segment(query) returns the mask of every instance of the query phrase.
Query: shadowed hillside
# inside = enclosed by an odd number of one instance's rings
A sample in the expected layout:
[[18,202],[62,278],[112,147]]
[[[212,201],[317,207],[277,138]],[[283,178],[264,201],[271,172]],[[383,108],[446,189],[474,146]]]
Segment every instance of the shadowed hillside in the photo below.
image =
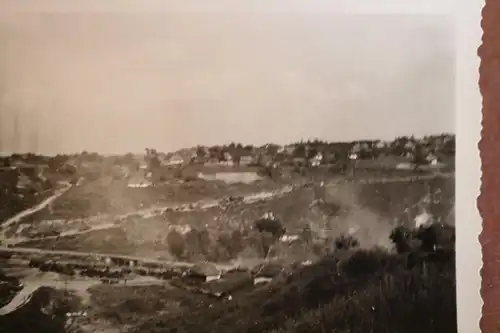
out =
[[194,311],[185,311],[179,314],[160,316],[135,327],[134,332],[179,332],[208,333],[243,332],[254,333],[271,332],[288,333],[295,332],[312,333],[335,332],[364,333],[368,332],[385,333],[403,332],[408,333],[453,333],[457,331],[456,324],[454,252],[441,258],[422,254],[392,254],[377,250],[361,250],[351,254],[329,255],[313,266],[300,268],[291,274],[280,277],[271,284],[249,293],[233,295],[232,299]]

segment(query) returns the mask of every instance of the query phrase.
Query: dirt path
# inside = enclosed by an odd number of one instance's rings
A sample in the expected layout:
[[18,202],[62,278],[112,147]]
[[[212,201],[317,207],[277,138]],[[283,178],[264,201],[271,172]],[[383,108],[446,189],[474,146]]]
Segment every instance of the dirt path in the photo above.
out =
[[[65,237],[75,236],[90,233],[99,230],[103,230],[117,228],[122,224],[127,217],[134,216],[140,216],[144,218],[148,218],[160,215],[169,209],[184,212],[207,209],[219,206],[226,198],[216,200],[203,200],[188,204],[181,204],[150,208],[132,212],[116,216],[98,216],[86,219],[77,219],[65,221],[65,226],[70,228],[71,224],[84,222],[88,225],[94,223],[90,228],[83,230],[70,230],[63,232],[57,236],[49,236],[32,238],[17,236],[12,236],[4,240],[5,244],[13,245],[29,241],[41,241]],[[275,191],[263,191],[249,194],[243,197],[242,204],[251,204],[258,201],[264,200],[271,200],[289,193],[295,189],[291,186],[287,186]],[[108,222],[112,220],[116,222]]]
[[4,230],[14,224],[19,223],[22,219],[35,213],[45,208],[49,205],[59,197],[69,190],[73,186],[67,182],[64,187],[58,191],[53,195],[49,197],[40,203],[19,213],[0,224],[0,230]]
[[29,302],[34,293],[40,286],[31,285],[25,287],[7,304],[0,308],[0,316],[3,316],[13,312],[20,308]]
[[[44,273],[46,274],[32,276],[22,279],[24,286],[9,303],[0,308],[0,316],[6,315],[13,312],[27,304],[38,289],[42,287],[51,287],[57,289],[62,289],[75,292],[81,299],[83,304],[89,304],[90,300],[90,293],[87,291],[92,287],[101,284],[100,279],[96,279],[82,278],[84,277],[67,279],[56,273]],[[152,278],[139,277],[132,279],[128,279],[126,283],[122,282],[121,285],[132,286],[166,285],[164,284],[167,282]]]

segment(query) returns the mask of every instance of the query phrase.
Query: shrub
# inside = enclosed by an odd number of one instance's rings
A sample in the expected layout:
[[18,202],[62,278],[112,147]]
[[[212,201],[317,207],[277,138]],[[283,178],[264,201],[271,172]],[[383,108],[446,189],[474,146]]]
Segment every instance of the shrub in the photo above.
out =
[[178,231],[174,230],[171,230],[167,236],[167,241],[169,252],[173,255],[178,258],[182,258],[184,256],[185,248],[185,242],[183,237]]
[[255,221],[254,225],[257,230],[262,233],[263,232],[268,232],[272,234],[275,238],[278,238],[285,234],[286,230],[281,222],[281,221],[274,219],[269,219],[263,218],[256,221]]
[[230,258],[234,258],[239,253],[243,250],[243,236],[239,230],[235,230],[231,233],[223,233],[218,236],[217,241],[217,247],[222,247]]
[[353,249],[359,247],[359,242],[357,239],[350,235],[341,235],[335,239],[334,244],[336,250],[348,250]]

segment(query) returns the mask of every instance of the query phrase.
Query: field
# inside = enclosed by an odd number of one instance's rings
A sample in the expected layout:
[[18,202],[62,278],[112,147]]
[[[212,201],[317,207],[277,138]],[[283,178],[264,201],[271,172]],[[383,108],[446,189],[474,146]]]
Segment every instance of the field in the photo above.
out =
[[187,182],[172,183],[146,188],[129,188],[127,180],[117,180],[111,179],[105,180],[84,181],[81,185],[72,188],[61,198],[47,209],[41,211],[31,217],[32,221],[37,221],[47,219],[67,219],[86,218],[101,214],[107,214],[112,215],[123,214],[146,208],[171,204],[172,202],[179,203],[189,203],[203,200],[216,199],[224,196],[239,195],[266,190],[270,190],[284,183],[267,180],[258,181],[251,184],[233,184],[229,186],[222,182],[198,180],[194,180]]

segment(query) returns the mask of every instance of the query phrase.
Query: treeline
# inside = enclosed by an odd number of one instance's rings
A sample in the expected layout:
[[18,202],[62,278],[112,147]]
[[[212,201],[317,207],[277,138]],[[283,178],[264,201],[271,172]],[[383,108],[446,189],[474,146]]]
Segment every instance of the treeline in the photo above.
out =
[[[272,143],[258,146],[254,145],[234,142],[227,144],[208,146],[201,145],[196,147],[184,149],[185,150],[191,150],[197,155],[202,156],[221,157],[226,152],[230,152],[234,150],[238,150],[251,153],[257,151],[272,155],[278,154],[284,148],[293,151],[295,156],[300,157],[312,157],[318,151],[328,151],[342,153],[346,153],[356,149],[362,154],[369,154],[370,151],[376,153],[385,153],[395,155],[403,155],[412,148],[419,147],[427,149],[437,153],[451,155],[455,153],[455,134],[443,133],[438,135],[430,135],[422,137],[408,136],[400,136],[391,141],[373,140],[360,140],[340,142],[331,142],[324,140],[317,139],[309,140],[303,140],[285,145],[280,145]],[[116,158],[125,160],[131,160],[135,157],[131,153],[115,156],[103,155],[96,152],[81,151],[81,153],[69,154],[60,154],[50,157],[32,153],[20,154],[16,154],[0,157],[0,164],[8,165],[9,161],[21,159],[33,163],[39,163],[52,160],[61,164],[73,158],[79,158],[83,160],[94,161],[109,158]],[[145,148],[145,155],[153,156],[163,153],[153,148]]]

